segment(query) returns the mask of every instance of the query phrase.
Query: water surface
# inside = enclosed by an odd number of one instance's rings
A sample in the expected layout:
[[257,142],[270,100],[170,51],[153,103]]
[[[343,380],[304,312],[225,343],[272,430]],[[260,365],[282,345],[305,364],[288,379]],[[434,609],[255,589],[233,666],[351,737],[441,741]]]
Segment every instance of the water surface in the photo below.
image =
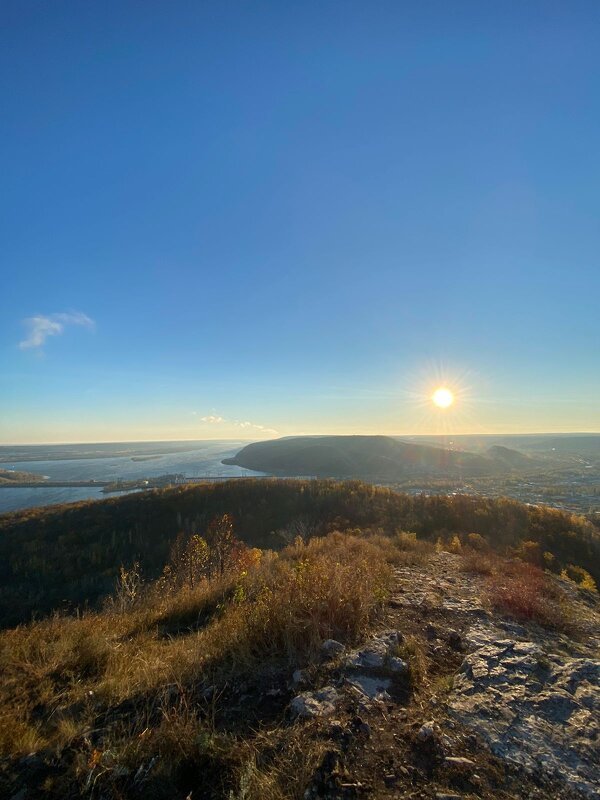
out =
[[[106,480],[150,478],[168,474],[179,473],[189,478],[204,477],[235,477],[259,474],[234,465],[224,465],[220,461],[237,453],[247,441],[199,441],[191,444],[189,450],[181,451],[181,443],[173,443],[174,452],[163,452],[168,449],[168,443],[144,443],[131,446],[131,455],[121,455],[128,446],[121,443],[102,445],[101,457],[56,459],[51,446],[32,446],[17,452],[28,460],[6,461],[3,459],[12,452],[10,447],[0,447],[0,454],[3,458],[0,468],[11,469],[44,475],[54,480]],[[124,493],[103,494],[100,487],[42,487],[38,488],[0,488],[0,513],[33,507],[117,496]],[[157,455],[149,460],[133,460],[141,455]],[[80,452],[90,453],[90,445],[81,447]],[[77,447],[72,447],[73,455],[77,455]],[[34,460],[37,451],[40,456],[40,460]]]

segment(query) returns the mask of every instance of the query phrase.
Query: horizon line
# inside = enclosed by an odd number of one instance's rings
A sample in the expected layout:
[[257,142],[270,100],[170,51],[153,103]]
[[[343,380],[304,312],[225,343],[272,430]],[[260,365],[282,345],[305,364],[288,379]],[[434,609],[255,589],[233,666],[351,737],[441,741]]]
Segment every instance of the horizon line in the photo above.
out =
[[437,432],[425,433],[312,433],[288,434],[267,439],[247,438],[239,438],[207,437],[199,439],[148,439],[79,441],[23,442],[0,442],[0,447],[34,447],[72,445],[125,444],[153,444],[176,443],[217,442],[245,442],[268,441],[291,438],[333,436],[386,436],[394,438],[401,437],[418,438],[422,437],[455,438],[466,436],[568,436],[600,435],[600,431],[562,431],[493,432],[487,433],[476,432],[466,433],[441,433]]

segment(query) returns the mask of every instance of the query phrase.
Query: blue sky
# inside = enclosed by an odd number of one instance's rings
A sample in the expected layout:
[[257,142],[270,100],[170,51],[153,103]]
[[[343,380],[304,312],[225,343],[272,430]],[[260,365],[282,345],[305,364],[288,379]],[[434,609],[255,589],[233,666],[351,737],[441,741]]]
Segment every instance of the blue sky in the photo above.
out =
[[[257,437],[300,433],[400,433],[600,430],[600,5],[596,2],[162,2],[17,2],[3,2],[0,36],[0,168],[0,442],[24,442]],[[428,396],[441,382],[454,389],[458,401],[446,413],[432,409]]]

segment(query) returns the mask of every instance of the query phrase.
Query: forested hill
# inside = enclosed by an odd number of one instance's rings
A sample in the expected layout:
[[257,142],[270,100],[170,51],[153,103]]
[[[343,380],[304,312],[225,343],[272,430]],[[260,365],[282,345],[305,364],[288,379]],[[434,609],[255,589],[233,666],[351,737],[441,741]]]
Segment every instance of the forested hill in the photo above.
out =
[[[496,474],[512,468],[517,461],[520,466],[531,459],[507,448],[492,449],[485,455],[402,441],[388,436],[343,436],[295,437],[252,443],[243,448],[235,457],[223,461],[228,464],[234,464],[248,469],[282,475],[332,477],[348,477],[392,480],[407,476],[424,475],[446,476],[460,474],[475,476]],[[508,457],[513,456],[513,464]]]
[[531,507],[506,499],[496,500],[458,496],[410,496],[358,482],[310,481],[266,479],[245,479],[220,483],[193,485],[129,495],[113,499],[24,511],[0,516],[0,623],[8,626],[58,609],[97,603],[113,590],[119,566],[139,561],[146,578],[157,577],[168,560],[172,546],[179,533],[203,535],[214,516],[227,513],[233,517],[236,536],[254,547],[277,549],[299,534],[305,537],[336,531],[380,529],[385,535],[400,530],[415,531],[419,537],[434,539],[458,535],[466,542],[473,532],[501,551],[519,548],[527,541],[535,543],[529,549],[540,557],[549,552],[547,566],[557,571],[570,564],[586,568],[598,582],[600,575],[600,539],[597,529],[584,519],[545,507]]

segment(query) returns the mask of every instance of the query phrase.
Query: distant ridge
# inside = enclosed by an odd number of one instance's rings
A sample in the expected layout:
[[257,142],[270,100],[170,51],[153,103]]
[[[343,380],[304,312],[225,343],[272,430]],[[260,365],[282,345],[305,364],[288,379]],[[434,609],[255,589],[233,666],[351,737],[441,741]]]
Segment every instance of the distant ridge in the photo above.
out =
[[298,437],[265,441],[246,445],[235,457],[224,459],[223,464],[230,464],[257,471],[293,476],[308,476],[361,477],[394,479],[414,474],[445,475],[461,473],[472,475],[494,474],[515,466],[521,466],[530,460],[519,452],[500,447],[491,448],[487,455],[483,455],[402,441],[388,436],[340,436]]
[[516,450],[500,445],[495,445],[488,448],[487,454],[497,462],[503,464],[507,467],[521,469],[537,465],[539,462],[535,459]]

